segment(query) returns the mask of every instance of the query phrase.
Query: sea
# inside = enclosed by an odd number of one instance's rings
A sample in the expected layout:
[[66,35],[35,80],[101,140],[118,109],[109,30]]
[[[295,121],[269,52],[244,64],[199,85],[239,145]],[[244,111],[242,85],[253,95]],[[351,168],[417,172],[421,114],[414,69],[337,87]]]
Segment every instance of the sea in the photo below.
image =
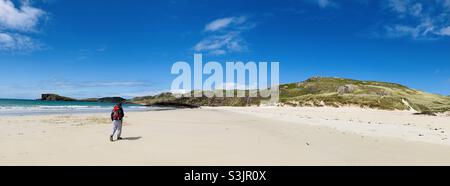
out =
[[[69,101],[46,101],[36,100],[14,99],[0,99],[0,115],[35,115],[52,114],[93,113],[110,113],[113,107],[114,107],[114,103],[89,102]],[[133,112],[144,111],[159,110],[164,108],[154,107],[150,107],[134,104],[123,104],[123,108],[125,112]]]

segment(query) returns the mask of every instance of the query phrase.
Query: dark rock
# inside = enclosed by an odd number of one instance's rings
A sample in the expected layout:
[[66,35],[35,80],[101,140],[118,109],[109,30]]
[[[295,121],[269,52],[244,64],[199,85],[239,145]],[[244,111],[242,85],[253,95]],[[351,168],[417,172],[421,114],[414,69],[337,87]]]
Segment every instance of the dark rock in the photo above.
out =
[[423,112],[415,113],[413,114],[416,115],[424,115],[433,116],[437,116],[434,112],[428,111],[421,111]]
[[157,103],[145,105],[146,106],[152,106],[165,107],[182,108],[191,108],[191,109],[195,108],[199,108],[199,106],[195,105],[179,103],[165,102],[160,102],[162,103]]
[[44,101],[76,101],[76,99],[71,98],[62,96],[55,94],[42,94],[41,96],[41,100]]

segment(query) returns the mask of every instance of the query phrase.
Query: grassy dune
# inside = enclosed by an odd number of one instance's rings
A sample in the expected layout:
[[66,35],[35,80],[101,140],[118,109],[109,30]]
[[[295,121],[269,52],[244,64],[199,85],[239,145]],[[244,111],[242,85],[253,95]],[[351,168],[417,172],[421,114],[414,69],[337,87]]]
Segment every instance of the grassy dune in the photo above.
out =
[[[415,110],[419,112],[426,113],[443,112],[450,111],[450,97],[428,93],[412,89],[399,84],[373,81],[364,81],[341,78],[315,77],[299,83],[293,83],[280,85],[280,99],[281,105],[300,106],[332,106],[337,107],[350,105],[387,110]],[[170,93],[164,93],[159,95],[134,98],[132,102],[150,105],[167,104],[180,105],[209,106],[240,106],[259,105],[264,100],[258,97],[256,98],[243,97],[245,98],[209,98],[205,97],[195,98],[176,98]]]
[[408,110],[413,109],[420,112],[444,112],[450,110],[450,97],[427,93],[409,88],[400,84],[371,81],[363,81],[340,78],[335,78],[318,77],[311,78],[303,82],[281,85],[280,90],[280,97],[282,103],[294,106],[324,106],[322,105],[332,106],[355,105],[363,107],[376,108],[386,110]]

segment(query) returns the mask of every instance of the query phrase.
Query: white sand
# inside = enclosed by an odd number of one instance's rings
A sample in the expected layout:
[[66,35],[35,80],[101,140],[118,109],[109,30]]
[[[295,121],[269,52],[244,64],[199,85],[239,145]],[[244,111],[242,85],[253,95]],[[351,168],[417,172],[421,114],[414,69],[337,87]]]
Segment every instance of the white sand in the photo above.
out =
[[109,142],[108,136],[112,127],[108,119],[108,113],[59,116],[55,115],[42,116],[0,117],[0,165],[450,165],[450,143],[447,137],[450,121],[449,116],[414,116],[410,112],[392,111],[380,111],[355,108],[230,108],[222,107],[220,108],[209,108],[163,111],[127,113],[123,136],[129,140]]

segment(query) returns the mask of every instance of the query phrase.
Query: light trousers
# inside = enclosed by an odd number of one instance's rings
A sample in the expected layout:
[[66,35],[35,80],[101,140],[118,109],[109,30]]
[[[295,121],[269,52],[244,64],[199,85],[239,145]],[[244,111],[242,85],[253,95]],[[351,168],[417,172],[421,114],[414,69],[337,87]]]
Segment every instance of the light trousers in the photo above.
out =
[[121,137],[122,127],[122,120],[114,120],[113,123],[113,128],[112,135],[113,137],[116,132],[117,132],[117,137]]

